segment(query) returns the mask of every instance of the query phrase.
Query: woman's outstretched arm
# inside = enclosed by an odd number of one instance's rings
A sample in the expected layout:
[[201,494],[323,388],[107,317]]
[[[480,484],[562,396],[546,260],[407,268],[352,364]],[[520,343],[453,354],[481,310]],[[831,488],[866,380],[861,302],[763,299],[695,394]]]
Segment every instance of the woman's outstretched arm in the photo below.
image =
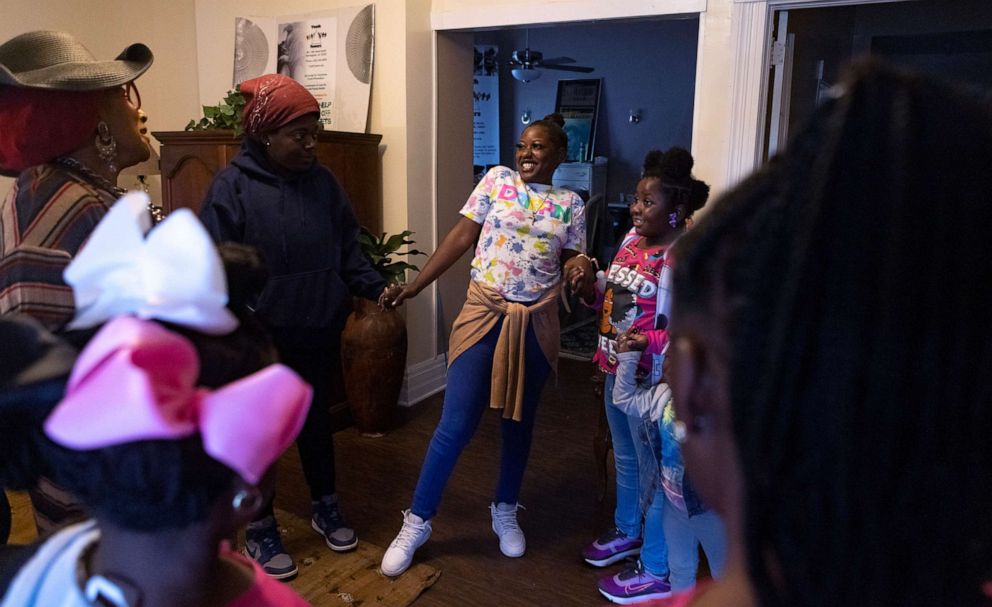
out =
[[395,307],[401,304],[406,299],[414,297],[442,274],[475,244],[480,234],[482,226],[474,221],[466,217],[461,217],[458,222],[446,236],[434,253],[427,260],[423,268],[411,284],[404,286],[392,297],[388,297],[389,293],[383,299],[382,304],[386,307]]

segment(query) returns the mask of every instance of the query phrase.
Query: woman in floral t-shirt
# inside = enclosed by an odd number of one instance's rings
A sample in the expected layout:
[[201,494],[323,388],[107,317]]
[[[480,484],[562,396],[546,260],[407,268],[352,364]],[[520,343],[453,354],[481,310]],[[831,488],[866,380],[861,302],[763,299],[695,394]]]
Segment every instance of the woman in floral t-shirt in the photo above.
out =
[[491,506],[492,524],[504,556],[519,557],[525,552],[525,538],[516,521],[517,501],[530,447],[537,403],[546,379],[557,363],[559,337],[557,298],[564,265],[590,270],[571,283],[573,290],[591,286],[591,265],[584,255],[585,229],[583,202],[574,192],[551,187],[552,174],[566,156],[567,142],[561,117],[554,114],[529,126],[520,137],[515,156],[517,171],[499,165],[490,170],[472,193],[461,212],[463,217],[446,237],[415,280],[393,299],[386,297],[383,304],[395,306],[424,289],[477,242],[466,303],[453,326],[449,346],[447,387],[442,415],[427,452],[410,509],[404,513],[403,527],[382,558],[382,573],[397,576],[410,566],[415,550],[428,539],[443,489],[464,446],[471,438],[487,406],[502,410],[502,454],[499,480]]

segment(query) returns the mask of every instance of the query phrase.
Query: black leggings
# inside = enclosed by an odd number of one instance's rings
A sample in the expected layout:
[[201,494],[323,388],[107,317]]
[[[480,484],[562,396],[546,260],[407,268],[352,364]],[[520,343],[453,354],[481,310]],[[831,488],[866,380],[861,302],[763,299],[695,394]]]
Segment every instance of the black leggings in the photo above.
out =
[[[306,420],[296,442],[305,478],[313,501],[318,501],[321,497],[335,493],[336,489],[335,458],[330,410],[333,378],[339,376],[335,370],[340,363],[338,347],[316,349],[281,346],[279,350],[281,362],[295,371],[313,387],[313,400]],[[271,500],[258,516],[256,521],[273,513]]]

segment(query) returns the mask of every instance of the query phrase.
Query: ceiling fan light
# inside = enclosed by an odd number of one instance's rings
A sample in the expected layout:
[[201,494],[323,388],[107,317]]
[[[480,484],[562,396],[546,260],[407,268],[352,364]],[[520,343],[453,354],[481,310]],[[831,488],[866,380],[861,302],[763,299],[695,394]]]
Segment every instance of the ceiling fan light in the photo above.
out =
[[512,68],[511,73],[514,78],[522,82],[527,83],[535,80],[539,78],[541,74],[540,70],[533,68],[520,67],[522,68]]

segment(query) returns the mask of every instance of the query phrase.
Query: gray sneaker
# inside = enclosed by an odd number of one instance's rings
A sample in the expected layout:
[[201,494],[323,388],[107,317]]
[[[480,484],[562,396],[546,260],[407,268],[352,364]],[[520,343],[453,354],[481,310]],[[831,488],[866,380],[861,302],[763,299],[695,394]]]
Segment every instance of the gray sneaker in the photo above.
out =
[[312,502],[313,514],[311,522],[312,527],[315,531],[323,536],[327,545],[331,550],[341,552],[351,550],[357,547],[358,539],[355,531],[348,526],[340,512],[335,498],[324,498],[317,502]]
[[277,524],[273,516],[269,516],[264,519],[249,524],[246,530],[246,542],[244,553],[250,558],[256,561],[270,577],[281,580],[288,580],[298,575],[298,567],[283,546]]

